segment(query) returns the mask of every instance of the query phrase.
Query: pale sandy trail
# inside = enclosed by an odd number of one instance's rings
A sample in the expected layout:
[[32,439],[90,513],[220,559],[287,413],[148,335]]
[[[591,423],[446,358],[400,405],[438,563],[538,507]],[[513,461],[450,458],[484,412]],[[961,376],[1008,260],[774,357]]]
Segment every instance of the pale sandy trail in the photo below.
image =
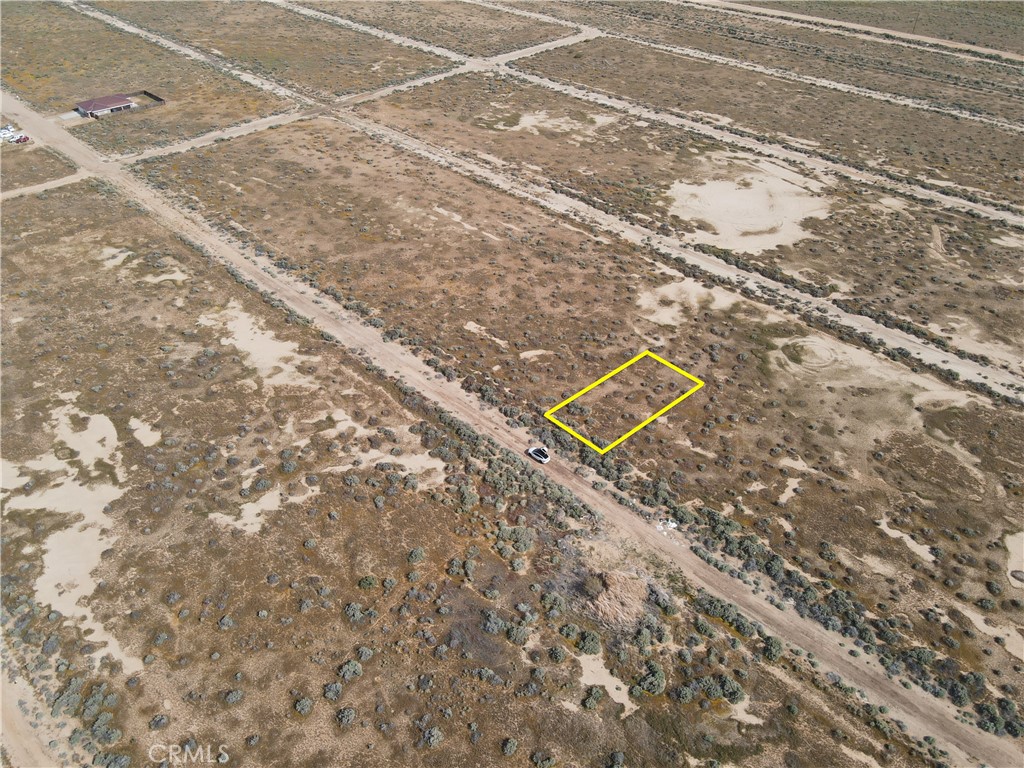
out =
[[[770,67],[692,48],[654,42],[632,35],[618,33],[603,27],[584,26],[585,40],[603,36],[624,41],[674,55],[757,73],[775,78],[863,97],[895,105],[928,112],[943,114],[961,119],[982,123],[1013,132],[1024,133],[1024,126],[962,109],[935,104],[916,98],[808,75],[803,75],[793,71]],[[482,0],[462,0],[465,2],[553,23],[570,25],[574,22],[544,14]]]
[[667,0],[674,4],[692,6],[751,17],[768,16],[780,22],[878,42],[921,48],[934,52],[937,47],[951,55],[958,55],[976,60],[989,61],[988,56],[997,56],[1012,62],[1024,62],[1024,55],[945,39],[919,35],[828,18],[801,14],[788,10],[779,10],[723,0]]
[[93,175],[90,171],[80,169],[72,174],[66,176],[32,185],[9,190],[4,190],[0,195],[0,200],[8,200],[14,198],[43,192],[63,186],[81,181]]
[[223,140],[237,138],[261,131],[286,125],[312,117],[320,113],[320,108],[301,110],[293,110],[250,121],[234,126],[213,131],[176,144],[154,148],[130,155],[119,156],[111,159],[124,163],[132,163],[145,159],[183,152],[213,144]]
[[[862,690],[871,701],[889,706],[891,716],[903,720],[912,736],[934,735],[951,754],[954,765],[969,765],[982,761],[998,766],[1015,764],[1019,754],[1012,743],[955,721],[951,703],[937,699],[915,687],[909,690],[890,680],[870,657],[854,659],[838,646],[842,638],[792,611],[781,612],[741,582],[718,571],[693,554],[681,534],[670,538],[616,502],[608,492],[595,490],[588,479],[575,474],[576,465],[557,459],[541,470],[602,515],[608,535],[634,541],[682,571],[690,582],[734,603],[748,617],[763,624],[768,632],[814,652],[823,668],[834,672]],[[104,162],[94,151],[15,99],[7,97],[2,108],[26,128],[42,136],[57,131],[53,145],[85,168],[98,168],[97,174],[148,210],[159,223],[204,248],[212,256],[281,301],[348,348],[360,354],[497,443],[518,454],[533,440],[526,430],[510,428],[498,410],[479,401],[456,382],[448,382],[403,345],[383,341],[380,331],[363,324],[360,317],[322,299],[317,293],[287,273],[268,268],[196,215],[178,209],[119,164]]]
[[[0,705],[2,713],[0,720],[0,742],[7,757],[15,768],[57,768],[68,765],[67,761],[60,759],[59,751],[77,752],[68,743],[68,727],[61,728],[49,713],[49,708],[35,689],[15,669],[17,665],[4,636],[2,643],[3,668],[0,677]],[[84,754],[75,754],[73,762],[82,765],[88,765],[90,761]],[[49,743],[55,739],[61,744],[57,750],[51,749]],[[25,702],[29,714],[22,711],[18,701]],[[43,713],[42,719],[34,719],[37,712]]]

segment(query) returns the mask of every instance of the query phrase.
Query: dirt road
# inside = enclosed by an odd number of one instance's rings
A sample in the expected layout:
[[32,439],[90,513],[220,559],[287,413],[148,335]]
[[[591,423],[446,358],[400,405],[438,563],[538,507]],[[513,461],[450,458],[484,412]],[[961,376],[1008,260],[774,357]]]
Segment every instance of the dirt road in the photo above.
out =
[[[616,502],[608,492],[595,490],[588,479],[575,474],[576,467],[557,458],[542,470],[603,516],[606,536],[637,542],[641,550],[653,553],[684,573],[690,582],[734,603],[749,618],[762,624],[768,632],[814,652],[823,669],[837,672],[847,683],[859,687],[872,702],[888,705],[892,717],[903,720],[914,736],[934,735],[959,766],[983,762],[998,766],[1015,764],[1019,756],[1013,744],[955,720],[953,706],[916,688],[904,689],[867,657],[853,659],[839,645],[841,637],[790,611],[781,612],[748,587],[705,563],[690,551],[688,542],[679,534],[666,535]],[[363,324],[361,318],[323,301],[316,292],[287,274],[271,270],[237,244],[212,229],[205,221],[178,209],[119,164],[105,162],[96,152],[16,99],[5,97],[2,110],[86,169],[118,188],[126,197],[144,206],[161,224],[202,246],[215,258],[283,301],[287,306],[391,374],[509,450],[519,453],[532,441],[526,430],[510,428],[501,414],[437,373],[405,347],[383,341],[379,331]]]
[[824,28],[828,31],[883,42],[906,45],[923,44],[928,51],[938,47],[953,52],[976,54],[973,58],[995,56],[1017,62],[1024,62],[1024,55],[956,41],[908,33],[824,17],[800,14],[790,10],[781,10],[723,0],[669,0],[677,4],[702,7],[749,16],[768,16],[785,23],[818,29]]
[[[56,768],[68,764],[48,744],[54,740],[60,742],[62,750],[67,748],[68,733],[62,733],[56,721],[51,717],[34,689],[11,668],[12,657],[7,649],[5,639],[3,676],[0,697],[2,705],[2,718],[0,722],[0,743],[11,765],[17,768]],[[80,764],[89,764],[84,754],[75,756]],[[19,706],[19,702],[25,703],[26,712]],[[36,719],[35,713],[42,713],[42,718]]]
[[70,175],[28,186],[4,191],[0,195],[0,200],[5,201],[17,197],[44,192],[48,190],[58,188],[70,184],[76,183],[92,176],[91,172],[81,168],[74,173]]

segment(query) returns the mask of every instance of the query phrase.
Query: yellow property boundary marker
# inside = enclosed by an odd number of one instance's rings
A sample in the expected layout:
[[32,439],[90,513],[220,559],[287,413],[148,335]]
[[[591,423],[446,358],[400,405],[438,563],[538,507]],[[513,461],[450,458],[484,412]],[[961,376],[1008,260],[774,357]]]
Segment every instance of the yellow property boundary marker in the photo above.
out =
[[[663,415],[704,386],[704,382],[649,350],[645,350],[615,369],[547,411],[543,416],[600,454],[605,454]],[[649,357],[670,368],[695,384],[688,391],[618,438],[603,449],[577,432],[554,416],[556,412],[592,390],[645,357]]]

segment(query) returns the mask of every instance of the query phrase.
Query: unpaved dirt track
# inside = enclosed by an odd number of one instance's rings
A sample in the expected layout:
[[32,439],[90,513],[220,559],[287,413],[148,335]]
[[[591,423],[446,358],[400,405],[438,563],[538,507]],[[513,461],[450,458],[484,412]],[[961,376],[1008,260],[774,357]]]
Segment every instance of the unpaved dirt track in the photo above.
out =
[[[871,702],[888,706],[892,717],[903,720],[914,737],[935,736],[957,766],[983,762],[996,766],[1019,765],[1019,754],[1014,744],[954,720],[954,707],[914,687],[908,691],[892,680],[868,657],[853,659],[838,645],[843,638],[790,611],[781,612],[742,583],[709,566],[689,550],[688,542],[678,533],[670,537],[617,503],[608,492],[595,490],[587,479],[574,473],[577,467],[558,459],[541,470],[603,516],[606,534],[637,542],[643,550],[651,552],[682,571],[691,583],[732,602],[750,619],[760,622],[768,632],[814,652],[824,670],[837,672],[846,682],[860,688]],[[435,372],[403,345],[383,341],[379,331],[363,324],[358,316],[322,302],[316,292],[285,273],[269,270],[199,218],[180,210],[118,163],[106,163],[96,152],[18,100],[4,94],[2,110],[80,165],[118,188],[128,198],[144,206],[162,225],[207,249],[208,253],[280,300],[353,351],[363,353],[368,359],[507,449],[520,454],[532,439],[525,429],[510,429],[503,415]]]
[[[0,711],[0,744],[13,768],[56,768],[67,764],[52,753],[48,745],[50,741],[58,736],[53,720],[45,717],[42,721],[34,720],[32,711],[41,709],[38,695],[28,682],[7,667],[7,657],[5,649],[5,664],[1,674]],[[19,701],[25,702],[29,709],[29,714],[24,713],[19,705]],[[61,741],[66,742],[66,736]]]
[[140,160],[182,152],[210,145],[222,140],[242,137],[257,132],[290,124],[316,115],[322,110],[316,109],[308,109],[302,111],[294,110],[258,119],[227,128],[217,130],[171,145],[149,149],[139,153],[115,158],[122,162],[136,162]]
[[1024,55],[945,39],[919,35],[865,25],[824,17],[800,14],[789,10],[780,10],[722,0],[667,0],[675,4],[692,6],[749,16],[769,16],[778,21],[855,37],[860,37],[880,42],[920,47],[914,44],[924,44],[926,50],[932,50],[936,47],[948,49],[950,53],[978,54],[969,58],[997,56],[1011,61],[1024,62]]
[[90,171],[79,169],[74,173],[66,176],[32,185],[3,191],[0,195],[0,200],[6,200],[17,197],[44,192],[53,189],[80,181],[93,175]]

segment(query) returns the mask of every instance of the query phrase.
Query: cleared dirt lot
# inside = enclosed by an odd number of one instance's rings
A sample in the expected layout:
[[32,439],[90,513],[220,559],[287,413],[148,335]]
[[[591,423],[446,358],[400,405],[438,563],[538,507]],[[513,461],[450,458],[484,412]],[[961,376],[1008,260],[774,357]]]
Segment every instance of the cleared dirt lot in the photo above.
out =
[[[874,323],[845,327],[825,300],[765,279],[764,289],[722,287],[745,272],[724,249],[785,261],[811,283],[848,295],[831,251],[871,230],[844,258],[872,262],[857,279],[914,266],[904,295],[954,296],[966,270],[986,271],[989,286],[1015,277],[1012,258],[980,248],[987,239],[1013,254],[1006,232],[935,217],[875,190],[808,175],[775,156],[742,154],[631,118],[494,79],[468,78],[382,109],[406,134],[344,109],[313,108],[268,131],[226,134],[133,164],[109,162],[17,101],[14,115],[96,177],[88,182],[6,200],[2,210],[3,456],[3,629],[5,669],[38,689],[40,702],[11,718],[13,685],[5,685],[5,729],[52,721],[59,764],[143,764],[153,742],[226,744],[230,763],[245,766],[679,765],[1013,765],[1024,654],[1020,521],[1024,515],[1024,415],[1004,401],[977,395],[879,355]],[[603,458],[543,420],[544,410],[647,347],[705,379],[706,388]],[[674,394],[663,370],[637,369],[573,415],[590,428],[641,418]],[[552,448],[552,463],[526,466],[522,449],[539,441]],[[630,221],[648,221],[667,234],[650,238]],[[677,234],[719,254],[678,248]],[[557,192],[567,177],[589,192]]]
[[[147,89],[168,100],[165,106],[93,121],[74,130],[83,140],[102,151],[119,154],[171,143],[249,119],[264,116],[286,108],[288,103],[199,63],[184,60],[167,51],[73,11],[51,4],[15,1],[4,5],[5,33],[2,78],[6,86],[43,112],[60,113],[72,110],[77,101],[118,93]],[[59,28],[63,45],[53,45],[52,35]]]
[[1018,204],[1023,200],[1015,175],[1019,174],[1019,135],[939,115],[917,113],[865,98],[831,92],[736,69],[675,56],[619,40],[599,39],[544,53],[516,64],[522,69],[559,80],[616,94],[665,110],[704,113],[721,122],[778,140],[791,137],[813,149],[865,167],[879,168],[925,180],[985,190],[985,195]]
[[211,53],[260,76],[283,82],[307,94],[328,98],[384,87],[418,76],[444,70],[451,64],[446,60],[327,23],[316,21],[265,3],[247,2],[220,3],[200,2],[100,2],[93,5],[149,30]]
[[[908,48],[781,23],[770,18],[725,14],[713,8],[653,2],[631,2],[565,3],[531,2],[515,4],[517,8],[547,13],[574,22],[591,24],[609,33],[627,35],[657,43],[695,49],[747,62],[891,93],[915,97],[933,104],[963,107],[1015,121],[1019,120],[1024,100],[1015,66],[952,56],[948,54]],[[799,6],[813,7],[814,3],[803,3]]]
[[781,2],[740,0],[752,6],[752,10],[758,6],[829,19],[873,26],[934,37],[1024,54],[1020,31],[1024,18],[1024,9],[1018,2],[970,2],[940,3],[915,1],[907,2],[870,2],[819,1]]
[[494,9],[457,2],[408,3],[385,0],[378,2],[343,2],[302,2],[298,4],[348,19],[407,36],[471,56],[493,56],[566,36],[573,31],[569,27],[532,20]]

